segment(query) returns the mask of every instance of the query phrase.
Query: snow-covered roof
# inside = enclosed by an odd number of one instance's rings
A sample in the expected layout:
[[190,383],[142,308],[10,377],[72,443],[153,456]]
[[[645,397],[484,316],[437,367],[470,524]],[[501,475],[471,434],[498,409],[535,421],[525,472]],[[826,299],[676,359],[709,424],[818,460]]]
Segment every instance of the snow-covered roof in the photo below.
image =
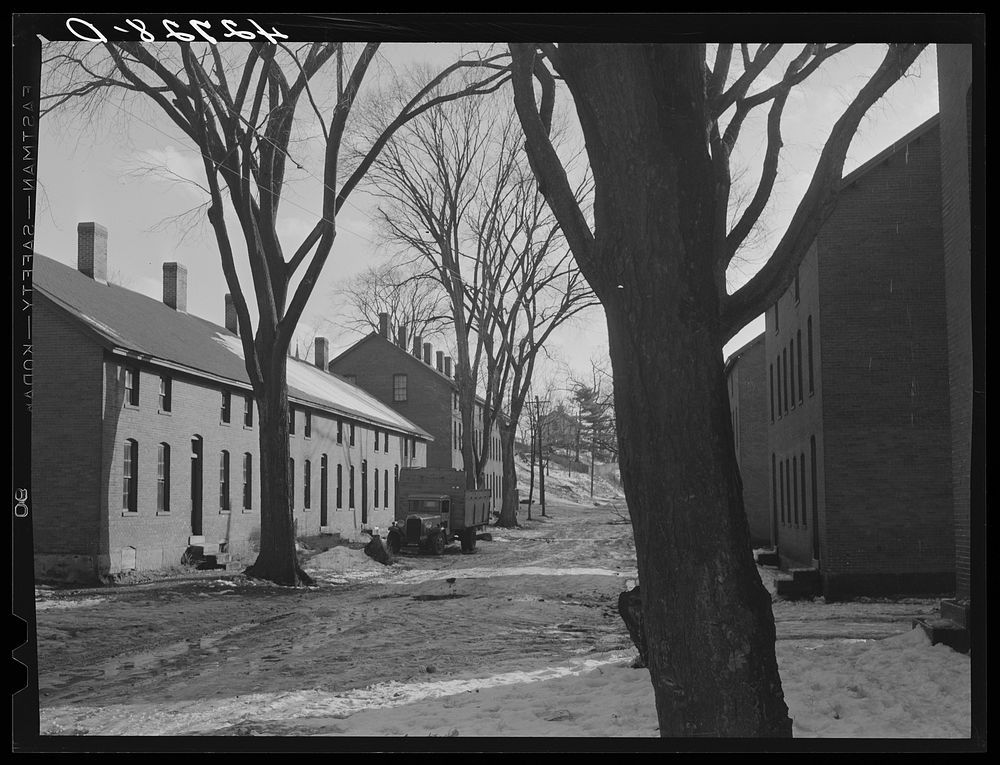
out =
[[[87,329],[104,347],[210,379],[227,381],[247,390],[250,386],[239,337],[226,329],[196,316],[175,310],[159,301],[119,286],[101,283],[68,266],[36,253],[33,260],[33,288],[58,306]],[[289,400],[427,439],[432,438],[427,432],[356,386],[307,362],[291,358],[287,362]]]

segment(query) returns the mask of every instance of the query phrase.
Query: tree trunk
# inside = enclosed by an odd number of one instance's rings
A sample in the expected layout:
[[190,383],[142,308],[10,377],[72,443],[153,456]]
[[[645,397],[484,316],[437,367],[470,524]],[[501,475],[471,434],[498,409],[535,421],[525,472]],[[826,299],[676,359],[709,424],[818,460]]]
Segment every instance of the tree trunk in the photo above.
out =
[[[636,543],[644,627],[661,736],[791,736],[774,650],[775,632],[770,600],[755,568],[735,457],[723,365],[720,296],[726,288],[719,262],[725,215],[718,215],[712,161],[709,151],[704,52],[702,45],[570,45],[559,45],[560,71],[572,93],[585,136],[595,185],[593,237],[588,240],[572,228],[569,233],[580,267],[606,310],[614,384],[621,474]],[[563,214],[563,225],[580,226],[579,220]]]
[[502,502],[500,514],[495,525],[509,528],[518,526],[517,519],[518,503],[514,448],[514,437],[517,422],[513,420],[506,426],[498,419],[498,428],[500,433],[502,465]]
[[290,491],[290,460],[288,422],[288,403],[284,353],[275,366],[271,379],[266,380],[262,397],[257,397],[260,457],[261,516],[260,549],[256,561],[245,571],[248,576],[290,586],[312,583],[312,579],[299,567],[295,545],[295,534]]

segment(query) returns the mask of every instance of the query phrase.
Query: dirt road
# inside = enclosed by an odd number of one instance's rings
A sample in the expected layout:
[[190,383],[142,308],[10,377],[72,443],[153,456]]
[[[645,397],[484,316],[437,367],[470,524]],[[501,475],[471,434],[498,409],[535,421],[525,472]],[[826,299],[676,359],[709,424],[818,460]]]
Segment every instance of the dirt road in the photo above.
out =
[[[293,591],[231,575],[75,591],[41,590],[36,601],[42,734],[246,733],[254,703],[272,703],[284,693],[350,694],[364,704],[364,690],[376,684],[410,684],[470,671],[494,675],[592,656],[618,655],[633,650],[616,608],[617,596],[636,576],[631,528],[608,508],[552,506],[551,517],[533,521],[516,530],[492,529],[493,541],[481,541],[474,555],[462,555],[456,543],[442,556],[401,556],[393,566],[381,567],[361,555],[356,571],[315,570],[318,587]],[[934,601],[834,605],[774,603],[779,639],[832,639],[879,637],[907,630],[912,614],[930,612]],[[236,725],[228,715],[189,715],[188,710],[241,699],[249,710]],[[177,718],[175,730],[164,722],[164,714]],[[253,732],[288,733],[273,727]]]

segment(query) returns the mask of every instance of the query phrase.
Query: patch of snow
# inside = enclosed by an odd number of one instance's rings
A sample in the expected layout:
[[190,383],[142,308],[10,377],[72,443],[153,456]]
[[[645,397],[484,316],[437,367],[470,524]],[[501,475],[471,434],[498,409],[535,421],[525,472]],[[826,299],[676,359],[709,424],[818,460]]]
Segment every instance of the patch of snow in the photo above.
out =
[[79,600],[54,600],[36,601],[35,607],[35,611],[76,609],[77,608],[94,606],[105,602],[106,598],[86,598]]

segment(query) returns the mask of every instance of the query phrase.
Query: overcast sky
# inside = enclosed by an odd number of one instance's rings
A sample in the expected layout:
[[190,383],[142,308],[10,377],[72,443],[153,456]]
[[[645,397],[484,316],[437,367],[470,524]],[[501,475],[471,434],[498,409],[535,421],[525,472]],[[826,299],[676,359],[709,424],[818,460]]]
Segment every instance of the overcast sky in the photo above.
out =
[[[83,121],[69,115],[43,120],[40,128],[39,199],[35,244],[37,252],[76,267],[76,223],[95,220],[109,229],[109,273],[126,286],[157,299],[162,299],[162,262],[178,261],[188,268],[188,311],[222,325],[223,297],[227,290],[214,237],[208,224],[172,226],[166,220],[204,201],[203,193],[194,186],[141,172],[150,165],[164,167],[180,176],[201,180],[201,158],[186,139],[152,104],[112,100],[99,121]],[[780,236],[806,186],[820,150],[833,122],[882,59],[884,45],[858,45],[827,62],[789,100],[783,121],[784,140],[779,177],[765,220],[766,235],[754,249],[742,253],[729,275],[731,289],[753,275]],[[374,226],[371,197],[355,192],[337,219],[339,233],[323,274],[306,309],[298,336],[311,337],[315,328],[328,335],[335,354],[361,337],[329,323],[335,312],[333,289],[346,277],[387,257]],[[930,44],[904,79],[868,113],[850,149],[845,174],[938,112],[935,46]],[[314,226],[320,207],[320,166],[306,166],[296,183],[286,187],[279,233],[288,252]],[[599,309],[554,336],[553,354],[574,368],[587,369],[590,356],[602,354],[607,344],[603,313]],[[454,59],[459,47],[454,44],[412,43],[384,45],[375,75],[423,61],[439,68]],[[747,167],[744,183],[754,186],[764,148],[763,125],[766,109],[746,126],[733,162]],[[763,319],[756,320],[726,346],[729,353],[763,330]],[[770,76],[780,77],[781,65],[777,61]]]

